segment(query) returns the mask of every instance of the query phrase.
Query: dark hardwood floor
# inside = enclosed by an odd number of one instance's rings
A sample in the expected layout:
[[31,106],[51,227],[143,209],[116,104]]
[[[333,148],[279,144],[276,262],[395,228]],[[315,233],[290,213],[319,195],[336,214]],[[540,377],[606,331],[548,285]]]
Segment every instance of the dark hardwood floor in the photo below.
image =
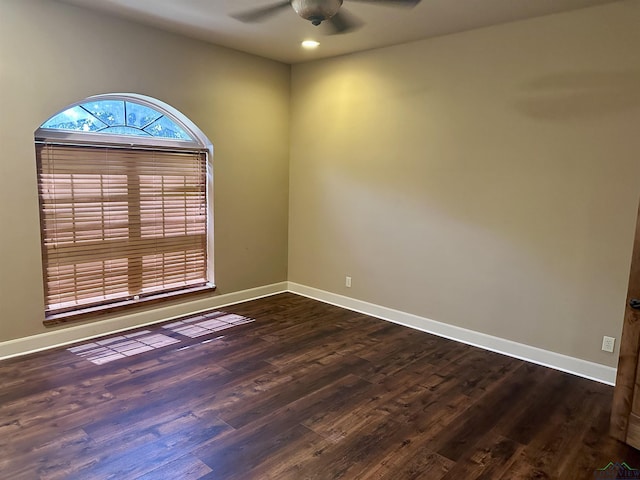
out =
[[63,348],[0,362],[0,478],[5,479],[284,479],[446,479],[594,479],[594,470],[622,460],[640,469],[640,453],[607,436],[612,387],[416,331],[291,294],[283,294],[221,309],[252,318],[256,321],[192,340],[156,326],[150,329],[181,339],[179,343],[98,366]]

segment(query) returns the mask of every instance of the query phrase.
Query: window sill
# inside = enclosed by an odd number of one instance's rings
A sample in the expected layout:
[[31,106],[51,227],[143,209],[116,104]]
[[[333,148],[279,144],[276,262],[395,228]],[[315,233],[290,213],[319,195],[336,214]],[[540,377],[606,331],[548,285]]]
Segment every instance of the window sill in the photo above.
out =
[[167,301],[181,299],[215,291],[216,287],[213,285],[204,285],[172,292],[167,292],[134,299],[126,300],[107,304],[76,309],[69,311],[46,314],[43,323],[45,326],[50,327],[77,321],[87,320],[88,319],[132,309],[159,304]]

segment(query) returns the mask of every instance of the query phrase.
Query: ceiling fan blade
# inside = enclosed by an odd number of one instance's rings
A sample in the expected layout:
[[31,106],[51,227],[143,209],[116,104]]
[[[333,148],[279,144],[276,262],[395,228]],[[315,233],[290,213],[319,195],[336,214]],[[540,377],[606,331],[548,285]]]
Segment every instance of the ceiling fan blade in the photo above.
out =
[[355,30],[359,28],[363,23],[357,19],[352,15],[348,13],[342,8],[339,12],[329,19],[324,22],[327,23],[331,30],[330,34],[341,34],[350,32]]
[[292,1],[288,0],[271,5],[250,10],[236,14],[232,14],[231,17],[243,22],[248,23],[259,22],[266,19],[271,16],[290,6],[291,2]]
[[363,3],[370,3],[385,4],[388,6],[393,6],[412,7],[416,6],[422,0],[349,0],[355,2],[355,1]]

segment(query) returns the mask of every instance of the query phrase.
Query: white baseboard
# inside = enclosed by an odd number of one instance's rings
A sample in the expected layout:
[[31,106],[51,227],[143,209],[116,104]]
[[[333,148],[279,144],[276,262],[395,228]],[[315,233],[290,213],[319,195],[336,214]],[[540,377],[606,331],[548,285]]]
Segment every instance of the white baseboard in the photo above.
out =
[[565,355],[459,327],[443,323],[408,313],[299,284],[292,282],[288,282],[288,291],[317,300],[412,328],[446,338],[551,368],[610,385],[615,385],[616,372],[615,368]]
[[0,360],[23,355],[87,340],[101,336],[147,326],[167,321],[185,315],[222,307],[277,294],[287,292],[287,281],[231,293],[223,294],[168,307],[163,307],[144,312],[127,315],[102,321],[68,327],[57,328],[52,331],[0,343]]
[[610,385],[615,385],[616,372],[615,368],[545,350],[539,348],[432,320],[408,313],[292,282],[282,282],[231,293],[219,295],[183,304],[91,323],[56,329],[52,331],[0,343],[0,360],[62,346],[128,330],[147,326],[167,321],[185,315],[222,307],[269,296],[287,291],[439,336],[534,363]]

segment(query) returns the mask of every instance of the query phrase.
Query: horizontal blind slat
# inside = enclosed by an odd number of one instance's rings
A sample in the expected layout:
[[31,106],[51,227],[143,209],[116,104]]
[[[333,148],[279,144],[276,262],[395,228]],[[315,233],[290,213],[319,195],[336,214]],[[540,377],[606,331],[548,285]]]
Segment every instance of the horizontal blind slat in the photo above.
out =
[[206,153],[117,149],[92,146],[75,146],[45,143],[37,146],[43,253],[45,264],[45,285],[48,309],[63,308],[114,301],[149,291],[173,291],[181,286],[189,287],[207,283],[207,240]]

